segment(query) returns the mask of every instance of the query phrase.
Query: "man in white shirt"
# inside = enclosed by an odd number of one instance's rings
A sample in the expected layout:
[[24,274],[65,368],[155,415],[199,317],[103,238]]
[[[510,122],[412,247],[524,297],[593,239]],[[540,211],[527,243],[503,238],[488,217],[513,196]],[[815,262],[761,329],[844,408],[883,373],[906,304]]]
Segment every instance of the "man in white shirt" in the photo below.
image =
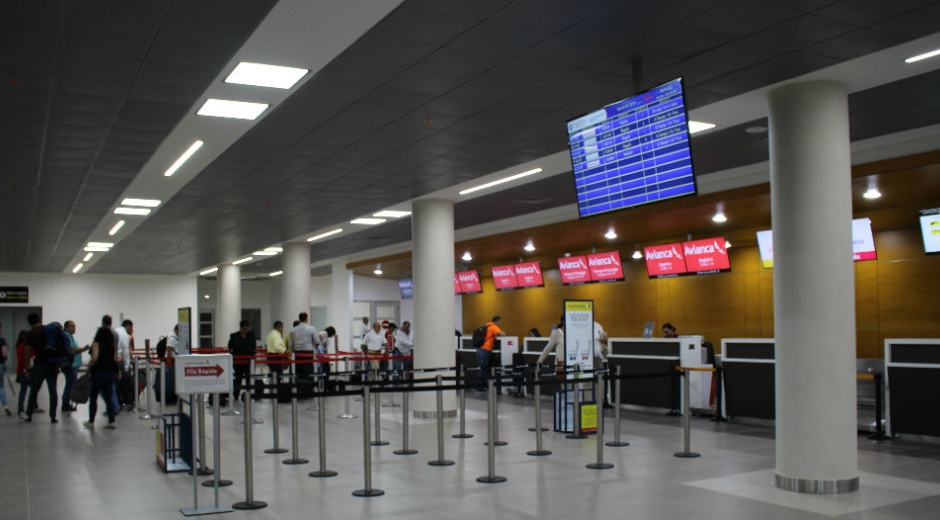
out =
[[[303,386],[309,385],[313,378],[314,366],[312,363],[315,353],[315,344],[317,340],[317,329],[308,323],[309,318],[307,312],[301,312],[298,317],[299,323],[293,329],[291,333],[291,342],[297,363],[295,366],[295,370],[298,380],[303,380],[306,384]],[[308,387],[310,392],[313,387]]]
[[[413,351],[413,332],[409,321],[404,321],[401,327],[395,332],[395,347],[397,351],[396,355],[401,356],[411,356]],[[402,360],[394,360],[393,367],[398,373],[402,370],[413,370],[413,359],[406,359]]]
[[178,335],[178,328],[179,330],[178,324],[175,325],[171,334],[167,338],[167,349],[166,356],[169,357],[175,357],[175,356],[188,354],[188,352],[180,352],[180,343]]
[[[384,334],[382,332],[382,328],[380,323],[377,321],[373,323],[372,329],[363,337],[361,345],[366,353],[372,356],[379,356],[382,352],[387,344]],[[370,363],[372,370],[368,380],[373,380],[376,376],[376,372],[380,367],[380,359],[370,359]]]
[[[115,351],[118,358],[118,366],[121,372],[120,377],[116,382],[118,403],[123,405],[129,409],[133,406],[131,395],[137,395],[136,389],[133,389],[132,374],[130,373],[131,359],[131,351],[133,347],[133,323],[130,319],[125,319],[120,326],[113,330],[117,340]],[[123,388],[128,388],[128,384],[132,388],[131,392],[125,392],[122,397],[120,390]]]

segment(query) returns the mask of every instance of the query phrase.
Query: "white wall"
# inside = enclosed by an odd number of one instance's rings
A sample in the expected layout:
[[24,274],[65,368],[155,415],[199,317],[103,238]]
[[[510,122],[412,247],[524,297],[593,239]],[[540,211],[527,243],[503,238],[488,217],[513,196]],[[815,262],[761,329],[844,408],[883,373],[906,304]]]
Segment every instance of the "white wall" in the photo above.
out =
[[[255,331],[256,335],[266,334],[276,318],[273,317],[272,304],[272,280],[242,280],[241,287],[241,309],[261,309],[261,331]],[[198,288],[199,310],[204,311],[215,311],[217,304],[217,280],[200,278],[198,282]],[[209,295],[210,299],[205,299],[204,295]]]
[[194,326],[197,321],[197,283],[195,276],[111,275],[42,273],[0,273],[0,286],[29,286],[29,303],[22,306],[42,306],[44,322],[73,320],[77,324],[76,340],[83,345],[91,342],[104,314],[111,314],[115,326],[120,325],[122,315],[134,322],[136,344],[139,349],[144,347],[144,339],[151,339],[151,345],[155,347],[158,338],[171,332],[177,320],[177,309],[183,307],[192,307]]

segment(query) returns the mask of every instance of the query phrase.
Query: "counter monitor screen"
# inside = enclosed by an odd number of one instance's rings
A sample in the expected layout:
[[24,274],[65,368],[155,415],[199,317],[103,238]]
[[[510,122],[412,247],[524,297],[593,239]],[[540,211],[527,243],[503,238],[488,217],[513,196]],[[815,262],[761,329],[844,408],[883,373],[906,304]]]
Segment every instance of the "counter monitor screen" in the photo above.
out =
[[683,242],[682,246],[686,265],[687,272],[698,274],[709,274],[729,270],[731,268],[724,237],[712,238]]
[[927,254],[940,253],[940,208],[921,211],[920,221],[925,251]]
[[496,290],[510,290],[520,286],[517,282],[516,273],[513,265],[505,265],[501,266],[496,266],[491,269],[493,279]]
[[402,299],[413,299],[413,283],[412,278],[406,278],[404,279],[399,279],[398,281],[400,293]]
[[459,282],[462,294],[473,294],[482,292],[482,288],[480,280],[479,272],[475,270],[456,273]]
[[677,197],[696,194],[697,190],[693,170],[686,110],[681,77],[644,92],[567,122],[567,127],[580,216],[585,217]]
[[542,287],[544,284],[540,262],[535,262],[518,263],[514,267],[518,287]]
[[559,270],[563,284],[581,284],[591,282],[591,276],[586,256],[571,256],[558,259]]
[[599,253],[586,256],[592,281],[601,282],[624,280],[624,272],[620,257],[619,251],[613,251],[611,252]]
[[[871,227],[871,222],[869,218],[860,218],[852,220],[852,237],[853,257],[854,261],[858,261],[877,260],[877,255]],[[773,268],[773,256],[774,250],[772,230],[766,230],[757,232],[758,241],[761,257],[763,268]]]

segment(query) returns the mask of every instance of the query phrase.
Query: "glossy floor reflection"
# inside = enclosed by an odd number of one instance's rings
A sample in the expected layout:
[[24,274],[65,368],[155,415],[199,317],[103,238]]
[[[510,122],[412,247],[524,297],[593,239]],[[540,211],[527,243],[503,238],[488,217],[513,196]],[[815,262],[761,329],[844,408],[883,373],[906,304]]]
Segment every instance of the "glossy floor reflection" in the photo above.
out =
[[[437,519],[526,518],[863,518],[933,517],[940,504],[940,447],[904,441],[873,442],[858,436],[862,490],[853,496],[824,497],[789,494],[773,488],[774,448],[773,429],[763,426],[716,424],[705,418],[693,418],[692,449],[703,456],[697,459],[676,459],[672,454],[682,449],[681,418],[625,411],[621,425],[628,447],[604,449],[604,459],[616,467],[604,471],[584,468],[596,459],[596,439],[568,440],[562,433],[546,432],[543,447],[554,454],[535,458],[525,453],[535,448],[533,400],[500,395],[499,434],[509,445],[496,448],[495,473],[508,478],[503,484],[479,484],[476,479],[487,474],[485,398],[477,395],[468,398],[467,431],[476,436],[462,441],[450,437],[458,431],[458,418],[445,419],[445,458],[456,461],[453,466],[433,467],[426,464],[437,457],[436,421],[412,418],[410,447],[420,451],[415,455],[394,455],[402,446],[402,408],[381,407],[381,435],[390,445],[369,448],[372,459],[372,487],[386,491],[382,497],[356,498],[350,493],[364,487],[361,403],[351,402],[356,419],[337,418],[344,410],[344,398],[327,399],[327,467],[340,475],[325,480],[307,477],[319,467],[316,413],[311,400],[299,406],[299,455],[311,463],[292,467],[281,463],[293,454],[271,455],[262,452],[273,445],[270,402],[255,403],[255,417],[265,422],[253,426],[254,499],[269,503],[265,509],[208,516],[228,519],[377,518]],[[179,509],[193,506],[192,478],[184,473],[165,474],[155,465],[155,421],[138,419],[138,413],[121,413],[114,431],[82,428],[88,410],[84,407],[54,426],[44,414],[28,424],[14,417],[0,417],[0,519],[124,519],[183,518]],[[219,490],[222,505],[246,500],[241,416],[222,417],[222,476],[235,484]],[[279,405],[280,446],[291,448],[290,405]],[[199,486],[199,506],[211,504],[214,490]],[[551,426],[551,400],[543,400],[543,419]],[[608,409],[606,440],[613,440],[612,412]],[[208,418],[209,446],[215,435]]]

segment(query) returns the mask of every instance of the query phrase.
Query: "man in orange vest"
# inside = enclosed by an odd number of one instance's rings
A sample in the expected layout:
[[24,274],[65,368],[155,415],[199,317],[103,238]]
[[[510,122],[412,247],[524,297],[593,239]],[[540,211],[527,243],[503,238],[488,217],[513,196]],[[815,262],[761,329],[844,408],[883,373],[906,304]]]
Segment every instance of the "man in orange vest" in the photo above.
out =
[[486,392],[492,358],[492,353],[495,343],[497,337],[505,336],[505,333],[500,329],[501,317],[497,315],[492,318],[492,321],[486,324],[486,334],[483,346],[477,350],[479,369],[479,385],[477,392]]

